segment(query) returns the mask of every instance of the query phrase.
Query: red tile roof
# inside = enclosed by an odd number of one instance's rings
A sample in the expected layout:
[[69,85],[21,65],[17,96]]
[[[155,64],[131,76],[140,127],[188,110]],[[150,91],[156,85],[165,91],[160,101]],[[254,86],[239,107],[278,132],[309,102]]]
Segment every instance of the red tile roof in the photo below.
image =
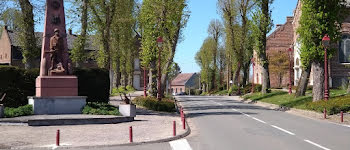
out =
[[175,79],[173,81],[172,79],[171,85],[185,85],[186,83],[195,73],[182,73],[178,75],[177,75]]

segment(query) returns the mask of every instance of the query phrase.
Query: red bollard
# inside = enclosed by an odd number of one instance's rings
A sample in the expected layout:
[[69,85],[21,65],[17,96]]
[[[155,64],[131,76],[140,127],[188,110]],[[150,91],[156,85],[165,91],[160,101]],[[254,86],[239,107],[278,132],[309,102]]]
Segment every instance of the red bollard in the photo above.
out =
[[183,121],[183,129],[186,129],[186,125],[185,127],[186,123],[185,115],[184,114]]
[[56,137],[56,146],[60,146],[60,130],[57,130]]
[[176,136],[176,121],[173,121],[173,136]]
[[132,126],[130,126],[129,129],[129,138],[131,144],[133,141],[133,135]]
[[324,119],[326,119],[327,113],[327,111],[325,107],[324,109]]
[[343,122],[343,111],[341,111],[341,122]]

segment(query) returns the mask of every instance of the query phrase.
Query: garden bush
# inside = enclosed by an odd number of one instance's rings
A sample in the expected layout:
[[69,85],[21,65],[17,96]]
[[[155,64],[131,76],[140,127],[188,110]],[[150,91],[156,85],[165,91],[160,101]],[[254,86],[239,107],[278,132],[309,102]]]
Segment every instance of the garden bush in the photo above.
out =
[[323,112],[325,107],[328,115],[331,115],[339,113],[340,111],[344,111],[345,112],[350,111],[350,95],[346,95],[348,96],[341,96],[333,98],[327,101],[322,100],[315,102],[310,102],[306,104],[306,108],[310,110],[313,110],[319,112]]
[[17,108],[15,108],[5,107],[4,112],[5,117],[7,118],[11,118],[20,116],[24,116],[33,115],[33,110],[32,105],[24,105],[26,106],[21,106]]
[[81,96],[87,96],[87,102],[103,102],[107,103],[109,100],[109,92],[110,88],[109,86],[110,82],[109,77],[109,73],[107,69],[95,68],[88,69],[84,68],[75,68],[73,72],[73,74],[77,76],[78,78],[78,95]]
[[35,80],[39,74],[39,69],[35,69],[27,70],[16,67],[8,66],[0,66],[0,96],[2,93],[6,93],[6,96],[3,102],[4,106],[7,107],[12,107],[14,108],[28,104],[27,96],[34,96],[35,94]]
[[[252,85],[251,83],[247,84],[243,89],[243,93],[246,94],[251,93]],[[262,85],[260,84],[254,84],[254,92],[260,92],[262,88]]]
[[158,99],[154,97],[145,97],[147,98],[141,97],[136,97],[132,102],[137,105],[142,106],[148,109],[156,111],[173,112],[175,112],[175,105],[174,100],[170,99],[164,98],[160,101],[158,101]]
[[194,95],[201,95],[202,91],[203,90],[197,89],[194,91]]
[[86,106],[82,109],[83,114],[100,115],[120,115],[119,111],[116,107],[106,103],[89,102],[88,102]]
[[117,88],[113,88],[112,91],[112,95],[115,96],[119,96],[119,95],[124,93],[127,94],[133,92],[135,92],[135,89],[131,86],[129,85],[125,87],[123,86],[121,86]]

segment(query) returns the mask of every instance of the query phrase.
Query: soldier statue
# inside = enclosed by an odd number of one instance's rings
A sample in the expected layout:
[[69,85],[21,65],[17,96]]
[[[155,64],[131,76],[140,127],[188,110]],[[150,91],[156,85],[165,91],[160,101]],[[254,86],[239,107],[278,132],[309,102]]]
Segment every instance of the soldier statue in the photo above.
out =
[[64,47],[63,38],[59,36],[60,31],[56,28],[55,30],[54,28],[54,37],[53,35],[50,39],[50,49],[47,53],[51,54],[50,55],[50,62],[49,75],[62,75],[66,74],[65,69],[63,66],[63,53]]

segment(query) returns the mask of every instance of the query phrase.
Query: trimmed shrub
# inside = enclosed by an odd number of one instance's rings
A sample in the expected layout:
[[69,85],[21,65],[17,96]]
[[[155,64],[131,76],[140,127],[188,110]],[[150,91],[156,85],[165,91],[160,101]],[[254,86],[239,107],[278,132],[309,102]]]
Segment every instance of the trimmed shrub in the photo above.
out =
[[116,107],[106,103],[89,102],[88,102],[86,106],[82,109],[83,114],[100,115],[120,115],[119,111]]
[[350,111],[350,95],[346,95],[348,96],[341,96],[333,98],[327,101],[322,100],[315,102],[310,102],[306,104],[307,109],[312,110],[323,113],[325,107],[328,115],[331,115],[336,114],[341,112],[339,111],[343,111],[345,112]]
[[77,76],[78,78],[78,95],[81,96],[87,96],[87,102],[103,102],[107,103],[109,100],[109,89],[110,91],[109,82],[109,74],[108,70],[104,69],[96,68],[87,69],[83,68],[75,68],[73,72],[73,74]]
[[24,116],[33,115],[33,110],[32,105],[24,105],[26,106],[21,106],[17,108],[15,108],[5,107],[4,112],[5,117],[7,118],[11,118],[20,116]]
[[174,100],[170,99],[164,98],[160,101],[158,101],[158,99],[154,97],[145,97],[147,98],[141,97],[136,97],[132,102],[137,105],[142,106],[148,109],[156,111],[173,112],[175,112],[175,105]]
[[39,69],[37,69],[25,70],[17,67],[9,66],[1,66],[0,69],[0,93],[6,93],[6,96],[3,102],[4,106],[7,107],[12,107],[14,108],[28,104],[27,96],[31,96],[35,95],[35,80],[39,74]]
[[194,91],[194,95],[201,95],[202,91],[203,90],[197,89]]

